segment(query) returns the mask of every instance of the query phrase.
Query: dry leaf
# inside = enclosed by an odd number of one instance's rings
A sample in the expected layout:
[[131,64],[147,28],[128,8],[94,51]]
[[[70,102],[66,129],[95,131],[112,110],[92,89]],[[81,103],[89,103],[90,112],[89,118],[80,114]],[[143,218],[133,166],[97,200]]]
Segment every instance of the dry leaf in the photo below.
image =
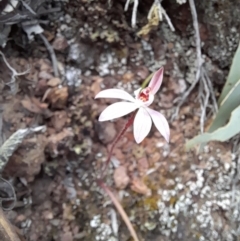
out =
[[93,90],[94,96],[101,91],[101,87],[100,84],[102,83],[103,79],[99,77],[95,77],[93,78],[94,82],[91,86],[91,90],[92,92]]
[[142,180],[136,177],[134,179],[133,177],[131,188],[132,190],[140,194],[147,195],[145,196],[150,196],[151,194],[151,190],[144,184]]
[[66,87],[61,87],[63,88],[54,87],[48,94],[48,99],[52,105],[52,107],[57,108],[64,108],[66,105],[67,100],[68,96],[68,88]]
[[38,98],[32,97],[31,100],[33,103],[41,109],[43,110],[48,108],[48,104],[46,103],[40,102],[40,100],[36,99]]
[[60,83],[61,85],[61,80],[59,78],[55,77],[56,78],[51,78],[47,83],[47,85],[51,87],[55,87],[59,85]]
[[159,25],[159,16],[158,11],[156,6],[151,13],[151,16],[149,16],[148,23],[144,26],[142,28],[137,34],[139,36],[144,36],[148,35],[151,30]]
[[66,128],[61,132],[56,134],[52,134],[52,135],[48,137],[48,142],[54,143],[54,144],[58,143],[64,139],[64,138],[68,137],[73,136],[73,132],[70,130]]
[[38,114],[42,112],[42,110],[37,106],[33,103],[32,103],[30,99],[26,100],[22,100],[21,103],[24,108],[33,113],[37,113]]
[[67,112],[65,111],[58,111],[54,112],[54,114],[51,119],[51,122],[55,130],[58,131],[62,130],[65,125],[67,121],[68,115],[67,117]]
[[126,83],[131,82],[133,80],[134,76],[134,74],[130,72],[128,72],[124,74],[123,77],[123,82]]

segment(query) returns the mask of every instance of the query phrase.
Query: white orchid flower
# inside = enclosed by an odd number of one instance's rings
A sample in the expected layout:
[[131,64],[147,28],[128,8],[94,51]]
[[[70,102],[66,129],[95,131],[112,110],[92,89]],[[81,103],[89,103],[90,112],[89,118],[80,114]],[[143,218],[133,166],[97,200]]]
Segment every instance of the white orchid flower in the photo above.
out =
[[163,66],[154,74],[148,86],[143,89],[139,89],[134,92],[135,98],[125,91],[120,89],[107,89],[102,91],[97,94],[95,98],[117,98],[129,101],[130,102],[118,102],[110,105],[101,113],[99,117],[99,121],[105,121],[117,118],[128,114],[138,109],[138,111],[135,116],[133,124],[134,136],[137,143],[142,142],[145,137],[149,134],[153,121],[158,131],[160,132],[167,142],[169,142],[170,132],[169,125],[165,117],[160,113],[147,107],[154,101],[154,96],[159,89],[161,85],[163,77]]

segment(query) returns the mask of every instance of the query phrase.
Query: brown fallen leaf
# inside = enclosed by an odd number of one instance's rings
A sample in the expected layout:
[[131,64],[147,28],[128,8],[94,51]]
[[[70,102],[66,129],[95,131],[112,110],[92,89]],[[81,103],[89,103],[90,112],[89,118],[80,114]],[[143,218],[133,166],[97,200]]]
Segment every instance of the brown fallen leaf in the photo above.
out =
[[103,80],[101,77],[96,76],[96,77],[91,78],[94,80],[93,84],[92,84],[90,89],[91,89],[92,92],[93,90],[94,96],[101,91],[101,84]]
[[148,196],[152,195],[151,194],[151,190],[146,186],[142,180],[136,177],[134,177],[131,183],[131,188],[133,191],[138,193],[141,194]]
[[123,77],[123,82],[126,83],[131,82],[134,78],[134,74],[130,72],[128,72],[124,74]]
[[63,206],[63,219],[66,220],[70,220],[70,221],[75,219],[75,216],[73,215],[73,211],[71,206],[66,204],[67,203],[63,203],[62,208]]
[[24,99],[26,100],[22,100],[21,103],[24,108],[33,113],[37,113],[38,114],[42,112],[42,110],[35,104],[29,99]]
[[54,77],[55,78],[51,78],[47,83],[47,85],[51,87],[55,87],[59,85],[60,83],[61,85],[61,81],[60,78]]
[[38,66],[42,72],[44,70],[50,72],[52,71],[52,65],[50,61],[51,60],[45,59],[40,59],[38,62]]
[[51,90],[48,94],[47,98],[50,102],[52,106],[52,107],[57,108],[63,109],[66,105],[68,97],[68,89],[69,88],[65,87],[60,88],[56,87],[52,89]]
[[44,30],[44,35],[50,43],[50,41],[52,41],[55,36],[56,35],[52,33],[54,32],[50,31]]
[[31,100],[33,103],[41,109],[44,110],[48,108],[48,104],[46,103],[40,102],[40,100],[34,97],[32,97]]
[[22,106],[29,111],[33,113],[39,114],[41,113],[48,108],[48,104],[40,102],[37,98],[33,97],[31,98],[27,98],[21,101]]
[[51,122],[54,128],[57,132],[62,130],[66,123],[68,118],[67,113],[66,111],[56,111],[51,118]]
[[72,131],[72,130],[65,128],[64,128],[62,132],[56,134],[52,134],[52,135],[48,137],[48,142],[56,144],[63,140],[64,138],[73,136],[74,135]]
[[53,75],[49,73],[46,71],[43,71],[39,72],[39,76],[38,74],[39,79],[44,79],[48,80],[54,77],[53,76]]

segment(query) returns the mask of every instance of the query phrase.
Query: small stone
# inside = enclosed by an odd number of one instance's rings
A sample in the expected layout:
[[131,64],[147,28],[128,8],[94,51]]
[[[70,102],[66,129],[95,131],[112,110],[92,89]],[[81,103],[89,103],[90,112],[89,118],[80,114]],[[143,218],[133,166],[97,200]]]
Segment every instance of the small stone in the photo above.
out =
[[137,166],[139,173],[142,177],[143,174],[144,176],[147,171],[149,167],[148,159],[145,157],[141,158],[138,160],[138,166]]
[[65,50],[68,46],[68,42],[67,41],[63,36],[58,36],[60,37],[56,37],[52,45],[55,50],[61,51]]
[[115,123],[107,122],[96,122],[95,127],[96,133],[98,134],[98,138],[102,141],[102,143],[106,145],[107,144],[111,143],[113,141],[117,134],[114,124]]
[[58,219],[53,219],[49,222],[54,226],[59,226],[60,222],[60,220]]
[[126,188],[126,187],[129,183],[130,179],[128,175],[127,176],[127,171],[125,167],[123,166],[119,166],[116,170],[115,168],[114,176],[113,176],[115,183],[116,187],[120,189],[122,189]]
[[61,241],[73,241],[73,237],[71,232],[66,232],[68,233],[64,233],[61,238]]

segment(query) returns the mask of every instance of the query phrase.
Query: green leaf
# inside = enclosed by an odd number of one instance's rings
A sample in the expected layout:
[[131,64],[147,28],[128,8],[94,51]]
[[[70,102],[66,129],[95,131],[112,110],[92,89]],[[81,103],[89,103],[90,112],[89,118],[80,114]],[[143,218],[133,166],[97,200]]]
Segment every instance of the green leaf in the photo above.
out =
[[185,146],[187,150],[198,144],[205,143],[211,141],[219,141],[223,142],[228,140],[240,132],[240,104],[232,113],[229,121],[226,125],[222,127],[211,133],[205,133],[197,136],[187,142]]
[[141,89],[144,89],[149,83],[154,73],[151,74],[146,78],[141,86]]
[[212,132],[225,125],[229,118],[233,110],[240,105],[240,79],[236,82],[232,89],[231,89],[223,100],[220,107],[218,112],[209,129],[208,132]]
[[240,43],[238,47],[238,48],[234,56],[232,63],[227,80],[225,84],[221,94],[218,101],[219,106],[221,103],[227,95],[232,88],[240,78]]

